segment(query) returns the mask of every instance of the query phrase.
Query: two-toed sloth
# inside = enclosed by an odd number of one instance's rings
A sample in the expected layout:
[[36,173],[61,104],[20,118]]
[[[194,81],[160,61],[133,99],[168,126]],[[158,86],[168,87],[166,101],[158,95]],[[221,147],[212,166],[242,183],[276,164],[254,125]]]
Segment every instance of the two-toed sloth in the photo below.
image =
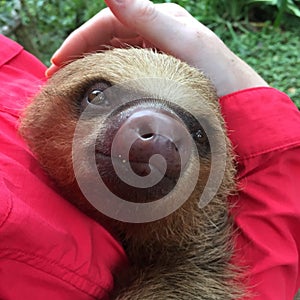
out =
[[[223,300],[238,299],[243,292],[236,269],[231,263],[233,252],[232,224],[227,196],[235,190],[233,157],[218,103],[217,95],[210,81],[198,70],[172,57],[149,50],[132,49],[116,49],[86,56],[71,63],[56,73],[47,83],[26,110],[20,126],[20,131],[42,166],[54,180],[64,196],[84,212],[108,228],[123,244],[132,266],[116,275],[116,287],[111,295],[112,299],[144,300],[151,299],[182,299]],[[222,179],[218,182],[209,177],[214,174]]]

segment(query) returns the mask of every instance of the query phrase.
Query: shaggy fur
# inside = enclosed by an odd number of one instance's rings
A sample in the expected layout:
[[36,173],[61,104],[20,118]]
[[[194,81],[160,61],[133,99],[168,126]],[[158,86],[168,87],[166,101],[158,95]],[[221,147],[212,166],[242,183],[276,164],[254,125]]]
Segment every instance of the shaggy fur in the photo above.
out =
[[[116,49],[87,56],[68,65],[52,77],[47,84],[28,107],[21,123],[20,131],[42,166],[54,180],[65,196],[87,214],[106,226],[117,236],[124,246],[132,266],[123,274],[116,274],[116,286],[111,299],[133,300],[166,299],[230,300],[240,298],[243,289],[239,283],[239,275],[235,267],[230,264],[233,254],[232,225],[227,198],[230,193],[234,192],[235,186],[234,180],[235,172],[230,143],[226,138],[227,156],[226,168],[223,181],[218,192],[210,203],[201,210],[198,206],[199,198],[204,188],[210,169],[210,157],[201,159],[201,172],[197,186],[189,198],[180,209],[167,217],[156,222],[140,224],[131,224],[109,219],[94,209],[85,199],[77,185],[74,175],[72,163],[72,141],[76,123],[79,117],[78,108],[80,101],[88,88],[95,82],[103,79],[113,84],[123,83],[133,79],[149,78],[159,78],[171,80],[192,90],[206,101],[222,125],[225,133],[225,126],[221,116],[215,91],[208,79],[199,71],[172,57],[151,51],[139,49]],[[190,109],[198,117],[209,121],[211,117],[201,111],[201,103],[191,96],[178,97],[178,91],[162,89],[158,90],[147,84],[147,79],[141,86],[125,86],[130,90],[139,90],[148,97],[169,101]],[[92,120],[100,133],[107,129],[102,117],[102,116]],[[193,152],[189,166],[183,175],[187,183],[197,155]],[[89,145],[89,134],[84,142]],[[179,189],[175,197],[181,197]],[[82,161],[83,169],[87,168]]]

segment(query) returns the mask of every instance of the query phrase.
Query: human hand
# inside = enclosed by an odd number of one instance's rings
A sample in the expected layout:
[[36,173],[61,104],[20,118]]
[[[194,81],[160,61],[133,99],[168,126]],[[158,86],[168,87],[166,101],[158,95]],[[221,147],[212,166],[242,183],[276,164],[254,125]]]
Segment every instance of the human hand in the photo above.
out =
[[125,44],[143,47],[152,47],[174,56],[203,71],[212,81],[216,88],[219,97],[243,89],[260,86],[267,86],[267,84],[254,70],[231,51],[226,46],[213,32],[194,18],[183,8],[175,4],[154,4],[147,0],[106,0],[107,8],[102,10],[95,16],[72,33],[52,57],[52,65],[47,71],[47,76],[50,76],[68,61],[93,51],[102,50],[108,46],[119,47]]

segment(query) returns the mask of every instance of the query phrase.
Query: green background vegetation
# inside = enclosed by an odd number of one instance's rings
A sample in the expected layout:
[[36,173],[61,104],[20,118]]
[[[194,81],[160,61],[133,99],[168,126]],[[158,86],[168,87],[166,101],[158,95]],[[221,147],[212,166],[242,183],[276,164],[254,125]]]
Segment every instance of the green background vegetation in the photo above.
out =
[[[175,2],[186,8],[192,15],[216,32],[230,48],[262,75],[269,84],[287,93],[300,109],[300,0],[201,0],[180,0]],[[16,40],[28,50],[40,58],[45,64],[49,65],[49,60],[54,51],[59,47],[68,34],[99,11],[104,5],[103,1],[88,0],[0,0],[0,32]],[[154,1],[158,2],[172,2],[170,1]]]

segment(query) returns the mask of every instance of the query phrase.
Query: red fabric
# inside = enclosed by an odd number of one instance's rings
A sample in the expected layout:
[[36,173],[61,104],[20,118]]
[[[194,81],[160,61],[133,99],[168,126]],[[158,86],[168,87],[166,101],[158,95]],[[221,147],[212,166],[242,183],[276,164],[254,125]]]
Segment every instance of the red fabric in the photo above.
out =
[[29,98],[37,89],[42,82],[46,67],[15,43],[0,35],[0,187],[0,299],[7,300],[39,299],[48,300],[69,300],[108,299],[108,293],[113,287],[112,271],[127,261],[126,257],[121,247],[105,229],[84,215],[54,192],[49,180],[41,170],[37,162],[17,133],[16,129],[20,113]]
[[260,300],[292,300],[300,285],[299,272],[300,226],[300,187],[299,183],[300,175],[300,113],[288,97],[284,94],[272,88],[255,88],[231,94],[220,99],[223,112],[237,156],[238,166],[238,175],[240,190],[239,195],[231,199],[236,206],[233,212],[236,224],[239,229],[237,236],[237,253],[236,262],[248,267],[248,283],[254,293],[251,299]]

